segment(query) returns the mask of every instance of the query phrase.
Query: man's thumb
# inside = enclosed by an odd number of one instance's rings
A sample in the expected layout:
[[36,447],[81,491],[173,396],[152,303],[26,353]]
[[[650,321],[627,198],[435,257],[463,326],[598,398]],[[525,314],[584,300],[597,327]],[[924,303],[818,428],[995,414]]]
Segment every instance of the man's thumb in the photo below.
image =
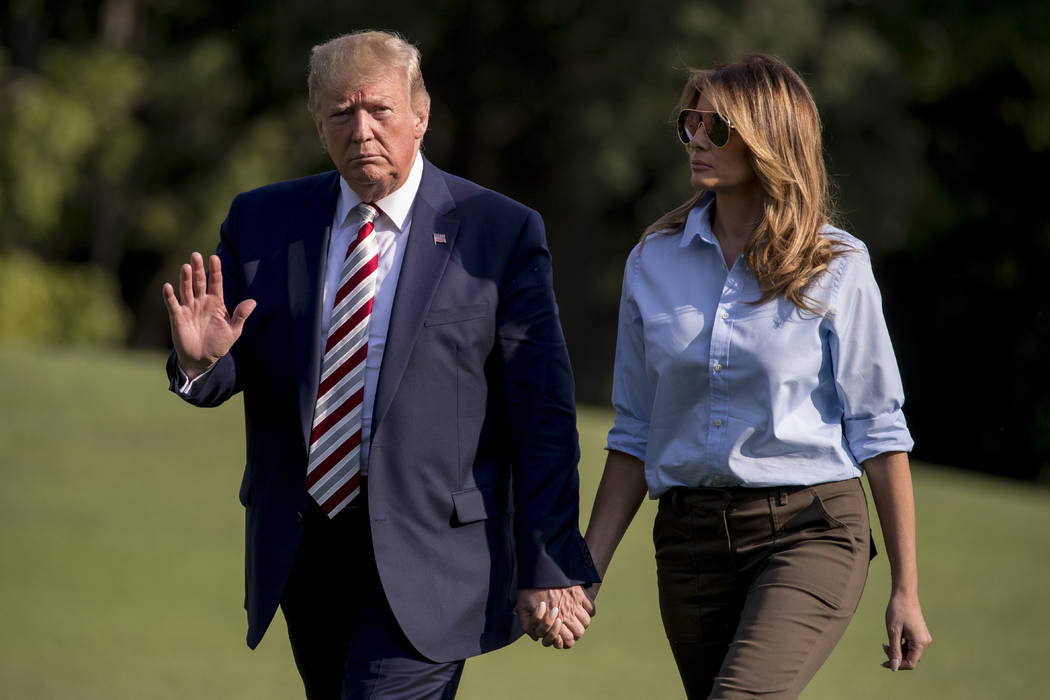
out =
[[233,331],[238,335],[242,332],[243,326],[245,321],[255,308],[257,303],[252,299],[246,299],[239,303],[233,312],[230,324]]

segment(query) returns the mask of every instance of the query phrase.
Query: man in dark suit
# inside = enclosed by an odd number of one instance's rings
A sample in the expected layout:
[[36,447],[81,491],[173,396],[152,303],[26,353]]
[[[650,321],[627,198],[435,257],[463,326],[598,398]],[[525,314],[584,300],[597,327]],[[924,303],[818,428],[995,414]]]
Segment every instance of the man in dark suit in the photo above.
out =
[[580,638],[594,610],[581,586],[599,580],[578,528],[578,452],[571,371],[553,297],[550,259],[539,214],[505,197],[435,168],[419,152],[430,111],[416,49],[394,34],[359,31],[313,48],[310,70],[310,110],[336,171],[263,187],[237,196],[222,227],[218,252],[207,262],[196,252],[180,274],[179,297],[168,283],[163,289],[175,348],[167,366],[172,389],[193,405],[216,406],[241,390],[245,404],[247,460],[240,496],[246,510],[246,600],[249,647],[257,646],[279,605],[285,615],[294,656],[309,698],[453,698],[465,658],[506,645],[524,631],[561,649]]

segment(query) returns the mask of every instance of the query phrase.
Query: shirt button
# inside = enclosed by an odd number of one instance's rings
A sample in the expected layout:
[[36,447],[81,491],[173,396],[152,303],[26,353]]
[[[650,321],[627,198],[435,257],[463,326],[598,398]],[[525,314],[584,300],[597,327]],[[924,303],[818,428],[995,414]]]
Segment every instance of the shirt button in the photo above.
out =
[[714,421],[714,425],[717,427],[721,427],[722,425],[722,420],[720,419],[715,419]]
[[729,314],[727,311],[723,311],[721,315],[721,316],[723,319],[727,319],[729,318]]

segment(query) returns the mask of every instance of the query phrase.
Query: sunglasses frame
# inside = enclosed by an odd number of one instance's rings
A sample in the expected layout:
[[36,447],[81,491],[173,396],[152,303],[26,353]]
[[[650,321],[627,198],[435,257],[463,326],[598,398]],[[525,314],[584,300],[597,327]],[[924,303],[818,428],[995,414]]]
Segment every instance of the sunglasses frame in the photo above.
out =
[[685,138],[689,135],[685,128],[684,124],[687,114],[692,113],[701,115],[710,114],[722,122],[726,125],[726,136],[724,141],[720,144],[715,142],[712,133],[714,126],[709,131],[706,121],[701,117],[699,121],[703,126],[706,135],[708,139],[715,148],[723,148],[727,146],[731,137],[731,132],[734,127],[731,121],[723,116],[715,110],[682,109],[679,113],[676,125],[676,129],[679,140],[686,144],[690,143],[693,138]]

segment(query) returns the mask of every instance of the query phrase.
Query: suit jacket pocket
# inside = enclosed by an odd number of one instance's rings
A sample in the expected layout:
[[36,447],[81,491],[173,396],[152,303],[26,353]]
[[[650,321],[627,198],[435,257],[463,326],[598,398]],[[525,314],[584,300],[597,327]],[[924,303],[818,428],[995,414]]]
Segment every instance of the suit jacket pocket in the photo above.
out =
[[451,492],[454,508],[454,524],[466,524],[498,516],[507,513],[506,489],[495,484]]
[[428,313],[424,322],[424,326],[433,326],[460,322],[485,317],[488,312],[489,306],[488,302],[482,302],[480,303],[451,308],[439,309],[433,309]]

